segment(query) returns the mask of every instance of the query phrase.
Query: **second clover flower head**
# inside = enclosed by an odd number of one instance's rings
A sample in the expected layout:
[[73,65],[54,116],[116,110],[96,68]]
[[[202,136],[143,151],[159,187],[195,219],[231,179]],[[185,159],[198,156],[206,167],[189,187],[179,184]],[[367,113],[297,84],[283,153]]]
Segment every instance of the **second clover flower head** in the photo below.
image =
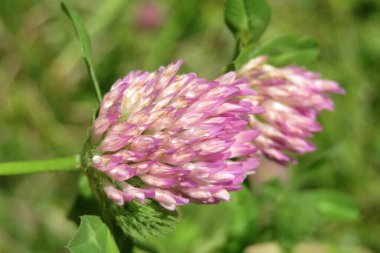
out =
[[322,129],[316,118],[322,110],[333,110],[333,103],[327,94],[332,93],[344,94],[344,90],[334,81],[321,79],[319,74],[314,72],[308,71],[296,66],[289,66],[282,68],[277,68],[267,64],[267,57],[261,56],[252,60],[244,66],[239,72],[240,76],[249,79],[249,85],[258,92],[258,96],[253,99],[260,101],[260,105],[264,107],[266,111],[261,117],[251,116],[250,123],[259,129],[262,133],[254,142],[261,152],[268,157],[281,163],[291,162],[292,158],[287,155],[291,153],[301,154],[315,150],[314,145],[306,139],[312,137],[314,132],[320,131]]
[[138,71],[130,72],[127,76],[116,82],[105,96],[92,129],[92,142],[96,147],[92,159],[92,166],[104,175],[103,186],[107,196],[119,205],[129,201],[138,201],[143,203],[146,198],[153,199],[169,210],[174,210],[177,205],[183,205],[190,202],[201,203],[213,203],[230,200],[229,192],[239,190],[246,176],[254,172],[258,165],[258,160],[254,156],[257,150],[252,141],[258,136],[259,131],[248,127],[247,115],[259,113],[263,111],[251,97],[257,94],[249,88],[246,79],[237,79],[234,72],[228,73],[213,81],[199,78],[194,74],[177,74],[182,62],[178,61],[153,73]]

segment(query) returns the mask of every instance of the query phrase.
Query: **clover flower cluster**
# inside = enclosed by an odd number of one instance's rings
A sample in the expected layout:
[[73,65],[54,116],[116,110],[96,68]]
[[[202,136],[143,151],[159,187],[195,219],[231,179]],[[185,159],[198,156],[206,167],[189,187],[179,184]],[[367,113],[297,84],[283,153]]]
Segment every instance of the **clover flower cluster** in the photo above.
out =
[[246,176],[254,172],[258,165],[258,158],[254,156],[258,150],[253,143],[259,134],[258,130],[249,126],[248,117],[264,111],[253,98],[258,96],[254,90],[250,89],[246,79],[237,79],[234,72],[228,73],[213,81],[199,78],[194,74],[177,74],[182,62],[178,61],[153,73],[138,71],[134,71],[115,83],[102,101],[99,112],[92,129],[92,142],[96,147],[92,159],[92,166],[104,176],[103,184],[106,195],[118,205],[123,205],[129,201],[137,201],[143,203],[145,199],[153,199],[169,210],[175,210],[176,206],[190,203],[214,203],[231,199],[229,192],[239,190]]
[[332,93],[343,94],[344,90],[334,81],[321,79],[319,74],[294,66],[279,68],[267,64],[267,57],[263,56],[250,60],[239,72],[239,76],[248,78],[250,87],[256,90],[259,95],[251,98],[255,101],[260,101],[260,106],[264,107],[266,112],[258,117],[253,114],[250,119],[250,124],[261,131],[261,135],[254,140],[254,144],[268,157],[282,163],[290,162],[294,160],[287,154],[291,153],[302,154],[316,150],[315,146],[306,139],[313,136],[313,132],[321,131],[321,125],[317,122],[316,118],[322,110],[333,110],[333,103],[327,94]]
[[295,66],[277,68],[267,64],[267,58],[263,56],[251,60],[238,73],[230,72],[212,81],[200,78],[193,74],[177,74],[183,62],[178,61],[153,73],[138,71],[134,71],[115,83],[102,101],[99,112],[92,129],[92,141],[96,148],[92,157],[92,167],[103,174],[103,185],[105,194],[119,206],[131,201],[143,202],[147,199],[153,199],[169,210],[175,210],[178,205],[184,205],[190,202],[199,203],[214,203],[231,200],[229,192],[239,190],[244,179],[259,166],[259,153],[281,163],[291,162],[292,158],[288,154],[301,154],[313,151],[316,147],[306,139],[312,137],[314,132],[321,131],[321,126],[315,119],[322,110],[333,110],[333,103],[327,94],[332,93],[343,94],[344,90],[334,81],[320,79],[320,75]]

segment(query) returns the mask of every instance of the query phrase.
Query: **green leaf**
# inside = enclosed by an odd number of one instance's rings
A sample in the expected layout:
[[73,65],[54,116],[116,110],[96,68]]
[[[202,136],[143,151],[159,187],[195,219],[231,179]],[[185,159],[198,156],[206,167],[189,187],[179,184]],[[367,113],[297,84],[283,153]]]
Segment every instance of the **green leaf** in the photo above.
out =
[[276,38],[260,46],[255,49],[249,48],[245,48],[241,51],[239,56],[234,63],[237,68],[241,67],[245,64],[251,59],[260,56],[264,55],[268,56],[268,62],[271,64],[279,67],[291,64],[302,65],[308,64],[313,61],[317,58],[319,54],[319,50],[316,41],[309,37],[296,35],[288,34]]
[[233,34],[237,37],[239,36],[241,31],[245,31],[248,30],[248,21],[243,0],[227,0],[225,4],[224,13],[225,21],[227,25]]
[[78,13],[68,6],[63,2],[61,2],[61,6],[63,11],[68,17],[71,21],[74,27],[77,36],[81,46],[82,55],[85,61],[88,71],[93,83],[99,103],[102,101],[102,97],[93,63],[90,43],[90,39],[86,29]]
[[84,215],[86,216],[81,216],[81,223],[78,231],[67,247],[73,253],[118,253],[119,251],[110,231],[107,226],[98,216]]
[[288,34],[276,38],[256,49],[250,57],[255,57],[261,55],[265,55],[269,56],[269,63],[278,66],[282,66],[292,64],[297,64],[301,65],[309,63],[313,61],[318,57],[319,53],[318,45],[315,40],[309,37]]
[[247,14],[249,31],[248,32],[249,43],[251,43],[259,39],[266,29],[269,23],[271,14],[270,12],[270,8],[266,0],[244,0],[244,2]]
[[225,22],[234,35],[236,40],[239,42],[241,42],[243,47],[252,45],[254,42],[258,40],[265,30],[270,20],[270,9],[268,4],[266,0],[227,0],[224,11]]
[[299,65],[304,65],[309,63],[313,61],[317,58],[319,54],[319,50],[317,49],[306,49],[308,50],[291,51],[278,56],[277,57],[269,58],[269,63],[276,66],[285,66],[290,64]]

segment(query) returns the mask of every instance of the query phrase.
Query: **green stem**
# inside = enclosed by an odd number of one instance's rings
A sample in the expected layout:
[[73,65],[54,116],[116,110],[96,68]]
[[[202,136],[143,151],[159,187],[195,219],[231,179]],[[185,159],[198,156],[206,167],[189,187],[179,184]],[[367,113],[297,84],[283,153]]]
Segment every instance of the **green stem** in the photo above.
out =
[[42,172],[65,171],[69,171],[78,170],[80,167],[80,159],[78,154],[71,156],[60,158],[45,160],[28,161],[24,161],[10,162],[0,163],[0,176],[16,175]]

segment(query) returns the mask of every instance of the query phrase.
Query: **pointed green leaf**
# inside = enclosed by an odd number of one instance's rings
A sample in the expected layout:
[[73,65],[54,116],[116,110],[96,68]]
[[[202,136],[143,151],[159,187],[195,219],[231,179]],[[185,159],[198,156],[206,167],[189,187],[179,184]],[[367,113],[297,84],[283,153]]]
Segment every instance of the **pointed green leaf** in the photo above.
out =
[[95,71],[93,62],[90,43],[90,39],[86,29],[78,13],[68,6],[63,2],[61,2],[61,6],[63,11],[68,17],[71,21],[73,25],[81,47],[82,55],[85,61],[88,71],[93,83],[99,103],[102,101],[102,97]]
[[319,54],[318,46],[315,40],[309,37],[288,34],[276,38],[260,47],[253,53],[253,57],[261,55],[265,55],[269,56],[269,62],[274,65],[278,66],[282,66],[290,64],[300,64],[300,65],[309,63],[316,59]]
[[97,216],[86,215],[81,217],[81,223],[78,231],[67,247],[73,253],[119,253],[118,248],[111,233],[106,224]]
[[249,60],[258,56],[265,55],[269,57],[268,61],[271,64],[279,67],[291,64],[302,65],[307,64],[313,61],[317,58],[319,54],[319,50],[316,41],[308,37],[288,34],[276,38],[260,46],[255,49],[249,48],[244,48],[241,52],[239,56],[235,61],[235,65],[239,68],[249,61]]

